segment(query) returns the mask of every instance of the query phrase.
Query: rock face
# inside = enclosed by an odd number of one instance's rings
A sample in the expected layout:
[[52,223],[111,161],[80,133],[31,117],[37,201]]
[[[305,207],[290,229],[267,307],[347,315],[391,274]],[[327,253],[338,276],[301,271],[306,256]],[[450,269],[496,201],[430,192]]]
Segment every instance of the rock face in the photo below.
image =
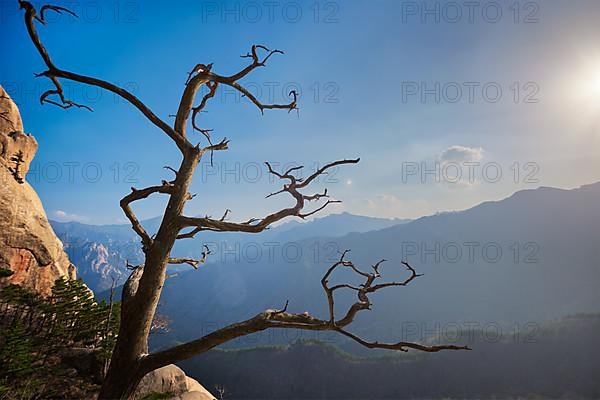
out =
[[[116,283],[119,285],[124,283],[130,272],[125,267],[126,263],[114,249],[107,248],[104,244],[96,242],[90,242],[84,243],[74,242],[67,240],[64,245],[73,263],[77,265],[79,278],[83,279],[87,286],[91,288],[94,292],[101,292],[110,290],[112,283],[112,278],[116,279]],[[130,245],[127,250],[134,247]],[[60,238],[60,232],[56,232]]]
[[[12,270],[14,275],[0,280],[0,285],[11,283],[21,285],[44,295],[49,295],[55,280],[62,276],[75,277],[75,269],[63,249],[63,245],[52,230],[41,202],[35,190],[23,180],[37,149],[37,143],[33,136],[23,133],[23,126],[18,109],[5,91],[0,86],[0,267]],[[20,152],[22,161],[17,169],[11,158]]]
[[13,168],[14,166],[11,158],[21,153],[23,160],[19,169],[19,174],[23,179],[29,168],[31,162],[38,148],[38,144],[34,137],[25,133],[19,111],[16,105],[4,89],[0,85],[0,157]]
[[184,372],[177,366],[171,364],[151,372],[144,376],[137,388],[133,398],[135,400],[139,400],[151,394],[164,394],[168,393],[174,396],[169,400],[215,400],[217,399],[199,383],[195,380],[186,376]]

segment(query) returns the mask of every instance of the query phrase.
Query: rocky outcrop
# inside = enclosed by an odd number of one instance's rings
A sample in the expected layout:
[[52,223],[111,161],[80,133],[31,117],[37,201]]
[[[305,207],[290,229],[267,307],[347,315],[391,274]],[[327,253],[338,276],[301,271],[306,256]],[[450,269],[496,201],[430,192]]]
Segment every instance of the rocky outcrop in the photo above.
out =
[[171,400],[216,400],[216,398],[209,392],[197,381],[189,377],[177,366],[171,364],[153,371],[144,376],[137,388],[133,398],[135,400],[139,400],[151,394],[172,394]]
[[38,144],[33,136],[25,133],[18,108],[4,89],[0,85],[0,157],[9,165],[14,168],[14,163],[11,159],[20,154],[23,160],[19,169],[19,174],[23,179],[29,168],[30,164],[38,148]]
[[[45,295],[49,295],[55,280],[62,276],[75,277],[75,269],[63,249],[63,245],[52,230],[41,202],[35,190],[23,179],[37,148],[37,143],[33,137],[23,132],[23,126],[18,109],[4,90],[0,86],[0,231],[0,267],[9,269],[13,272],[12,276],[0,280],[0,285],[11,283],[23,286]],[[19,153],[21,160],[17,169],[12,158]]]

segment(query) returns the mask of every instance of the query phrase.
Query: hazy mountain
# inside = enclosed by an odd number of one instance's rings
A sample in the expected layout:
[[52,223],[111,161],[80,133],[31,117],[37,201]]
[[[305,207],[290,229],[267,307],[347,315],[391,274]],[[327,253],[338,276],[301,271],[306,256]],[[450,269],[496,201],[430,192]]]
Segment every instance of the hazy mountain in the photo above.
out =
[[600,315],[572,316],[540,326],[535,336],[527,337],[528,332],[512,332],[500,338],[486,338],[484,332],[474,332],[473,339],[468,342],[474,351],[450,352],[432,354],[414,353],[395,353],[380,357],[358,358],[327,345],[313,342],[296,342],[284,347],[255,348],[247,350],[214,350],[180,364],[187,374],[201,380],[207,388],[225,387],[227,399],[394,399],[566,399],[583,398],[596,399],[600,397],[600,382],[590,371],[600,371],[600,352],[596,345],[597,333],[600,328]]
[[[77,274],[97,293],[111,288],[113,276],[121,285],[130,272],[125,268],[126,260],[133,264],[141,263],[143,256],[138,236],[134,233],[129,224],[117,225],[89,225],[76,222],[64,222],[50,221],[58,237],[63,241],[65,249],[78,269]],[[380,229],[407,222],[409,220],[378,218],[342,213],[314,219],[308,222],[290,221],[256,235],[237,233],[220,234],[208,231],[202,235],[202,240],[185,240],[177,242],[174,253],[180,256],[200,258],[203,244],[208,244],[215,253],[225,254],[228,248],[239,246],[260,246],[264,243],[276,243],[291,242],[313,237],[336,237],[355,232],[364,232]],[[160,223],[160,218],[154,218],[142,222],[149,232],[156,232]],[[209,262],[219,262],[219,258],[211,258]]]
[[[600,308],[600,296],[596,287],[600,277],[600,187],[599,183],[572,190],[548,188],[521,191],[504,200],[484,203],[465,211],[439,214],[383,229],[364,233],[354,233],[333,239],[310,239],[281,243],[270,248],[237,243],[225,253],[212,255],[220,262],[167,279],[159,311],[173,319],[171,333],[153,338],[155,345],[194,338],[225,324],[250,317],[264,309],[281,306],[289,299],[289,310],[297,312],[307,311],[325,317],[326,300],[319,282],[325,269],[338,258],[340,249],[351,249],[350,258],[365,269],[381,258],[391,260],[382,267],[384,279],[401,280],[407,273],[398,261],[405,259],[424,275],[407,287],[388,289],[372,297],[374,310],[359,316],[352,331],[376,339],[419,339],[409,335],[416,325],[418,330],[439,329],[449,323],[497,324],[507,328],[513,325],[545,320],[576,312],[597,312]],[[230,344],[236,346],[286,342],[290,335],[306,335],[306,333],[276,332],[270,335]],[[337,303],[341,313],[352,298],[353,293],[340,293]],[[335,280],[359,283],[349,271],[340,271]]]
[[332,237],[338,237],[346,235],[350,233],[362,233],[382,229],[411,221],[407,219],[389,219],[355,215],[345,212],[338,214],[331,214],[325,217],[315,219],[307,223],[295,220],[284,223],[273,230],[279,239],[289,241],[307,239],[305,238]]

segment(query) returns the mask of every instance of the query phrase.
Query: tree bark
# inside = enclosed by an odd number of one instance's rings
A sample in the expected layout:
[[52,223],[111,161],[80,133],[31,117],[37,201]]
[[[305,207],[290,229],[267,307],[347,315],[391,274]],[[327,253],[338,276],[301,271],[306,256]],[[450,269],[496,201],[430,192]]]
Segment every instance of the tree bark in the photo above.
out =
[[143,357],[148,354],[148,337],[150,333],[151,324],[155,314],[166,276],[166,270],[172,249],[179,231],[179,227],[175,222],[182,215],[185,204],[188,199],[188,192],[194,172],[199,162],[201,154],[198,149],[190,148],[184,155],[178,174],[173,185],[174,189],[168,203],[159,229],[146,254],[146,259],[141,273],[132,275],[133,279],[137,280],[137,289],[123,296],[121,323],[117,342],[111,360],[107,375],[98,399],[127,399],[132,395],[142,377],[149,372],[142,362]]

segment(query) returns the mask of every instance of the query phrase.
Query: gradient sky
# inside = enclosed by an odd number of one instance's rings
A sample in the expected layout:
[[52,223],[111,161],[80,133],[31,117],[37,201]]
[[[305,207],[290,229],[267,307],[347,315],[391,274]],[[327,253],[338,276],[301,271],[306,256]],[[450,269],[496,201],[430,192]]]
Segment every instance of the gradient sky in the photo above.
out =
[[[175,113],[188,71],[197,63],[214,63],[213,71],[226,75],[243,68],[247,60],[240,57],[255,43],[285,50],[286,54],[273,56],[266,67],[256,71],[243,82],[264,101],[286,101],[286,93],[293,87],[301,89],[300,112],[267,111],[263,117],[253,105],[228,91],[220,91],[202,116],[203,126],[214,129],[214,138],[231,138],[230,151],[215,154],[213,168],[204,160],[192,188],[198,195],[188,206],[188,214],[221,215],[226,208],[233,209],[232,220],[257,217],[291,202],[284,198],[264,200],[265,195],[278,189],[280,184],[269,179],[261,162],[269,161],[283,165],[289,162],[312,166],[340,158],[361,157],[360,165],[341,168],[327,183],[330,193],[345,202],[328,210],[387,217],[415,217],[440,211],[464,209],[483,201],[501,199],[520,189],[550,186],[570,188],[600,180],[600,32],[598,0],[517,2],[512,1],[480,2],[471,9],[462,2],[427,2],[425,11],[421,2],[382,1],[294,2],[127,1],[85,2],[54,2],[79,12],[80,18],[51,16],[51,23],[37,28],[56,65],[60,68],[105,79],[130,89],[166,121]],[[0,82],[20,107],[26,132],[34,134],[41,145],[28,178],[41,197],[50,218],[99,224],[125,222],[117,201],[133,187],[151,186],[172,177],[162,166],[177,166],[179,158],[175,145],[133,107],[109,93],[64,81],[69,97],[93,107],[95,112],[39,104],[38,97],[50,84],[32,73],[43,71],[43,63],[29,40],[16,1],[1,1],[0,28],[1,45]],[[163,202],[158,198],[138,204],[137,211],[141,219],[160,215]],[[423,167],[431,169],[440,166],[440,183],[433,175],[419,176]],[[455,183],[457,164],[464,176]],[[315,192],[326,184],[322,180],[315,188]],[[421,88],[431,90],[422,98]],[[465,175],[473,171],[472,182]]]

